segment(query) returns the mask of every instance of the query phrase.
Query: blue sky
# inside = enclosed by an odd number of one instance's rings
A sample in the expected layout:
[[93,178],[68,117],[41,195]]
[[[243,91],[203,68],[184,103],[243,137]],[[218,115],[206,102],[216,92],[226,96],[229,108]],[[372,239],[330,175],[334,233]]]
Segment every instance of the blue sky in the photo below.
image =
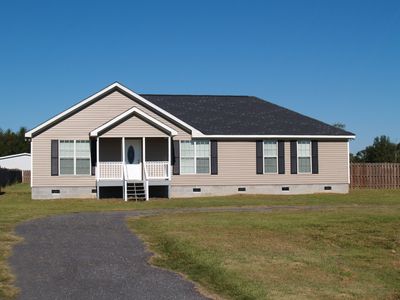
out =
[[395,142],[400,142],[400,1],[203,1],[7,1],[0,5],[0,97],[1,107],[0,128],[33,127],[114,81],[118,81],[139,93],[174,93],[255,95],[329,123],[341,122],[346,124],[347,129],[357,134],[357,140],[350,145],[353,152],[371,143],[375,135],[388,134]]

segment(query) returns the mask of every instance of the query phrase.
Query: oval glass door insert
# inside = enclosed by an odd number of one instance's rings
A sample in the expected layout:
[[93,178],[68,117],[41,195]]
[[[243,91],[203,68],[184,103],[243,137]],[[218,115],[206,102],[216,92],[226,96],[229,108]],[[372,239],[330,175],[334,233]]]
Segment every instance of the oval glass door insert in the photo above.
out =
[[134,163],[135,153],[134,149],[132,145],[131,144],[128,148],[127,154],[128,162],[129,164],[133,164]]

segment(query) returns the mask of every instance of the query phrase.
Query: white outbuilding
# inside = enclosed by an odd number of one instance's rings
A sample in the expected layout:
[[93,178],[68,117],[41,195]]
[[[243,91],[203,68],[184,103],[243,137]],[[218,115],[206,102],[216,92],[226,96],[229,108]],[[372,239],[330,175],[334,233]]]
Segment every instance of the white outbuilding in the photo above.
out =
[[0,157],[0,167],[10,169],[31,170],[31,154],[29,153],[21,153],[17,154]]

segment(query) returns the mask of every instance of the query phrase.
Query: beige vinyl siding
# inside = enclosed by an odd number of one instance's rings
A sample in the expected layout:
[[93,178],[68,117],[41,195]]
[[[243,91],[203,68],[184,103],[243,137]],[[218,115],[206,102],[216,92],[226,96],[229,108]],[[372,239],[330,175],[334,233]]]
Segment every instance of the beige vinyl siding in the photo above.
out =
[[127,120],[108,131],[101,135],[101,137],[160,137],[167,137],[168,135],[162,131],[152,125],[141,119],[135,116],[132,116]]
[[51,176],[51,139],[42,139],[34,138],[32,141],[33,148],[32,165],[33,171],[32,184],[37,187],[40,186],[90,186],[95,187],[95,177],[88,175],[79,175],[75,176],[69,175]]
[[285,142],[285,174],[256,174],[256,142],[254,141],[218,141],[218,175],[175,175],[172,179],[172,185],[257,185],[262,184],[266,185],[271,184],[323,184],[346,183],[348,179],[347,146],[347,141],[319,141],[319,174],[290,174],[290,141]]
[[90,132],[131,108],[136,107],[152,117],[158,120],[167,126],[177,131],[178,135],[174,139],[191,139],[190,133],[185,132],[184,130],[168,121],[136,102],[118,92],[110,94],[78,112],[72,116],[64,120],[45,131],[35,138],[54,138],[58,139],[67,138],[88,138]]
[[58,140],[62,139],[89,140],[89,133],[93,130],[131,108],[136,107],[178,132],[178,135],[174,139],[191,139],[190,134],[136,102],[118,92],[115,92],[108,95],[87,107],[36,136],[32,139],[33,147],[32,159],[33,169],[33,175],[32,182],[33,186],[95,186],[95,176],[51,176],[50,162],[51,140],[54,139]]

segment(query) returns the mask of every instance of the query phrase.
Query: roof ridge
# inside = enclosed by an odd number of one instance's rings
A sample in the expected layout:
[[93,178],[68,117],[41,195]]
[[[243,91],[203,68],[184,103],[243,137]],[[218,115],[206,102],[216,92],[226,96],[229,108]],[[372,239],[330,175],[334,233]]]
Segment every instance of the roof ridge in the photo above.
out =
[[202,97],[254,97],[256,96],[244,95],[232,95],[214,94],[163,94],[145,93],[140,93],[141,96],[184,96],[197,97],[201,96]]

